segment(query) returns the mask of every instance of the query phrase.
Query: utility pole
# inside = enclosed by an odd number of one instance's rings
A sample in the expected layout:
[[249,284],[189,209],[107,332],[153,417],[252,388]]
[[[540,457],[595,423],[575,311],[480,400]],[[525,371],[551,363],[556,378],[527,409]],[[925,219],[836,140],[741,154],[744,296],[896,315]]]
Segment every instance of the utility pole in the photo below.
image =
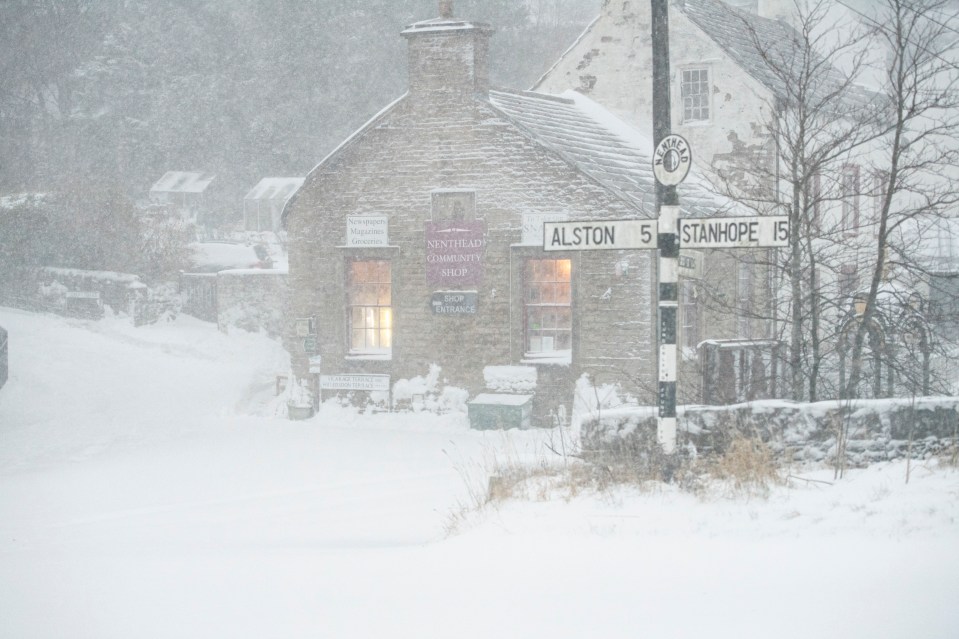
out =
[[[676,338],[676,324],[678,308],[678,260],[679,246],[677,234],[677,223],[679,216],[679,199],[675,184],[664,184],[657,179],[656,190],[659,256],[658,275],[658,311],[659,321],[658,384],[659,402],[657,438],[665,453],[675,453],[677,429],[676,408],[677,353]],[[651,0],[653,84],[653,142],[657,147],[671,134],[668,0]]]

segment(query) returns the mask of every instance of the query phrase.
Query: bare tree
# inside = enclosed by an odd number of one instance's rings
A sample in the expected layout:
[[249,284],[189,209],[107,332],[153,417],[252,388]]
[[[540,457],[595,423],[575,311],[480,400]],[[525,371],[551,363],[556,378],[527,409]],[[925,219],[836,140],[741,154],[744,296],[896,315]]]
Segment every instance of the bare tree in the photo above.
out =
[[[765,266],[773,271],[780,284],[774,287],[778,300],[770,307],[754,307],[752,315],[776,321],[778,334],[788,345],[785,358],[790,394],[794,399],[818,400],[825,380],[823,368],[835,340],[835,311],[841,304],[841,293],[833,283],[840,258],[850,247],[840,228],[824,216],[825,209],[834,208],[840,196],[836,174],[845,161],[876,138],[875,119],[876,97],[856,84],[865,64],[867,32],[853,24],[835,25],[830,0],[794,0],[793,26],[754,19],[746,13],[729,8],[748,37],[755,70],[772,94],[765,107],[770,115],[764,127],[769,143],[765,154],[744,159],[748,166],[717,171],[724,192],[761,213],[787,214],[792,231],[788,248],[771,254]],[[845,61],[841,69],[833,63],[839,58]]]
[[851,346],[850,374],[843,392],[848,397],[857,397],[864,367],[863,358],[869,327],[881,311],[883,283],[890,280],[890,272],[907,286],[912,285],[927,267],[917,256],[917,244],[923,240],[923,232],[930,220],[947,213],[959,203],[959,197],[954,182],[959,164],[959,68],[955,54],[959,33],[953,26],[957,16],[955,5],[947,0],[883,0],[882,9],[876,17],[867,19],[888,55],[882,76],[887,108],[880,126],[883,143],[881,159],[876,165],[880,191],[869,283],[860,302],[862,309]]

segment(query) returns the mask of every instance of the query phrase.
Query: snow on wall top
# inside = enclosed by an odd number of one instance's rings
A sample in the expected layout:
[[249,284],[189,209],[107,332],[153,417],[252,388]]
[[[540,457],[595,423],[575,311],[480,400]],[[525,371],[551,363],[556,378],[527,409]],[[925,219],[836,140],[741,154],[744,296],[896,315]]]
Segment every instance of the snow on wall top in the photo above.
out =
[[415,34],[431,32],[466,31],[471,30],[492,31],[491,25],[485,23],[452,19],[440,17],[432,19],[416,22],[406,26],[400,35],[407,36]]
[[245,200],[280,200],[284,202],[294,195],[304,182],[305,178],[299,177],[268,177],[260,180],[244,197]]
[[[563,157],[580,171],[650,215],[655,215],[655,180],[652,170],[652,143],[633,128],[593,101],[575,92],[568,92],[562,96],[528,92],[490,91],[490,101],[507,119],[542,145]],[[680,187],[682,208],[685,214],[699,217],[714,216],[723,203],[705,190],[695,179]]]
[[215,175],[195,172],[168,171],[151,187],[150,192],[157,192],[192,193],[202,193],[209,185],[215,177]]
[[208,272],[231,269],[242,269],[255,267],[261,261],[253,247],[240,244],[236,244],[216,242],[203,242],[190,245],[192,256],[191,262],[197,270]]

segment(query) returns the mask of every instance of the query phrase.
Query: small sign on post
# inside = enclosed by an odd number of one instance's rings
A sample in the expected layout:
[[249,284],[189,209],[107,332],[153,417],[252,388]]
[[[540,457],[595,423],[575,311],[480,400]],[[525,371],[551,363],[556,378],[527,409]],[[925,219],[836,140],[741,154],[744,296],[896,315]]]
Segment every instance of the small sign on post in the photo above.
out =
[[671,134],[664,137],[656,147],[654,152],[653,165],[654,176],[659,183],[665,186],[674,186],[679,184],[686,178],[692,163],[692,157],[688,142],[682,136]]

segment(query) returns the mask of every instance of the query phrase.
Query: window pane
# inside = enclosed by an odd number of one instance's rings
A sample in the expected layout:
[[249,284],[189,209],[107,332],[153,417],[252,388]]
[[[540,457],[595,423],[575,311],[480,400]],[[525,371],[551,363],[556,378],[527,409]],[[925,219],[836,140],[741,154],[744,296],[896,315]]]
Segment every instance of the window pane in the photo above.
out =
[[527,304],[525,315],[527,337],[526,342],[529,353],[546,353],[571,349],[571,289],[570,285],[571,271],[571,260],[529,260],[526,270],[527,276],[525,297]]
[[681,92],[683,107],[683,121],[701,121],[709,119],[709,85],[707,69],[691,69],[682,71]]
[[374,261],[352,261],[348,270],[350,275],[348,297],[350,307],[348,312],[350,347],[353,351],[390,349],[392,340],[391,277],[390,262],[382,260]]

